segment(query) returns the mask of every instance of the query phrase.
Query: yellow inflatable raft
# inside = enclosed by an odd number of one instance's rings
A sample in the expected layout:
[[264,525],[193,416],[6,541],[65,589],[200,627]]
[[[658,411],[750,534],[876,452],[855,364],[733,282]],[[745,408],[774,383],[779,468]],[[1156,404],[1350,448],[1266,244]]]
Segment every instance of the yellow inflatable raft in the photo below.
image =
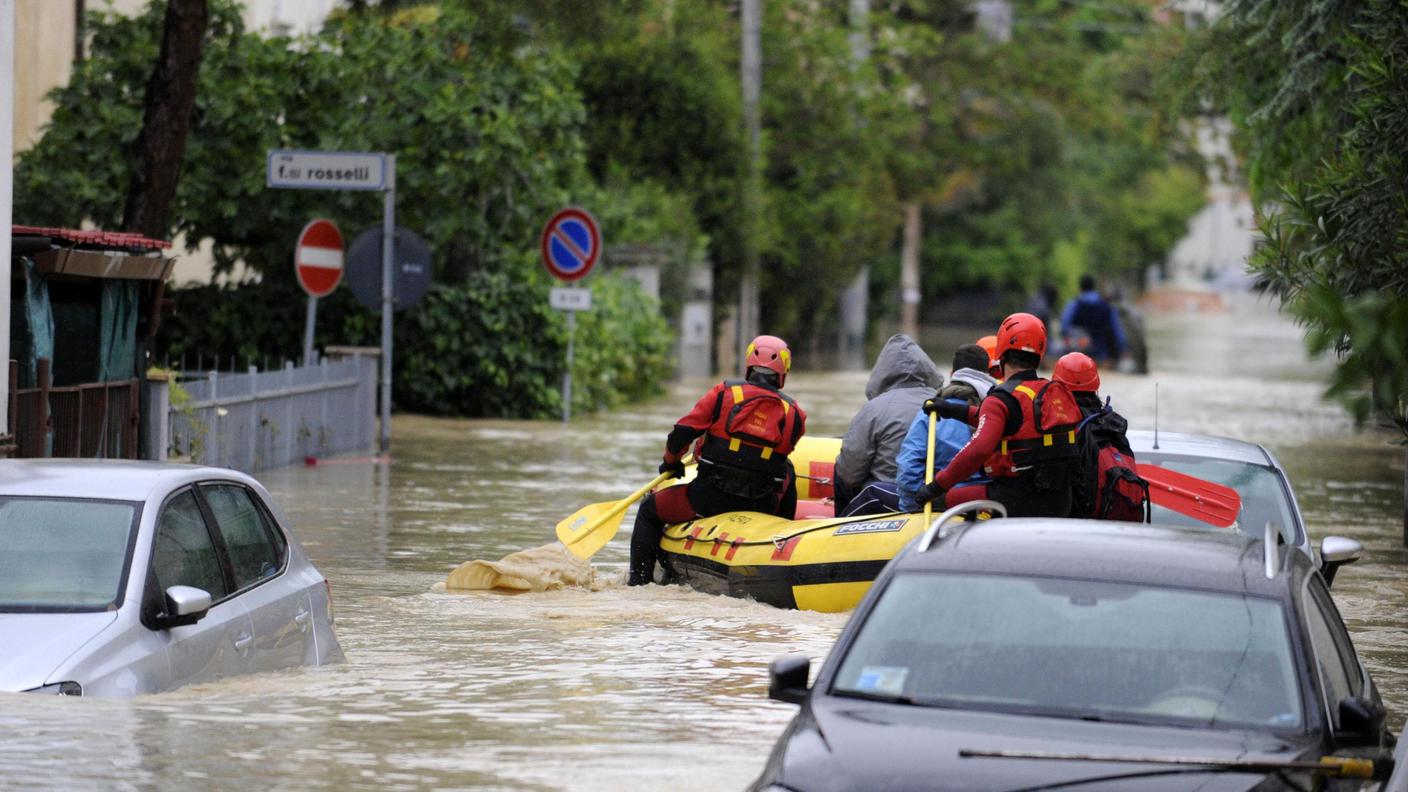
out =
[[804,438],[790,458],[798,475],[798,520],[752,512],[733,512],[666,527],[660,546],[679,581],[701,591],[753,599],[779,607],[835,612],[853,609],[885,564],[908,542],[923,531],[923,514],[873,515],[838,519],[830,516],[832,464],[841,444],[838,438]]

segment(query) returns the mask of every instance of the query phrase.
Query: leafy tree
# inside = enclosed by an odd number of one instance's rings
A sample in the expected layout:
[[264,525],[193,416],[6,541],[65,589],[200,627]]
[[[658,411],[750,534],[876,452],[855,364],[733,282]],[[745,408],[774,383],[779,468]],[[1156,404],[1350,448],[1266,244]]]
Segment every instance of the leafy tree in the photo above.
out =
[[[890,93],[924,100],[893,108],[891,167],[904,194],[924,202],[923,291],[928,296],[990,284],[1008,290],[1007,309],[1022,305],[1025,291],[1050,280],[1070,290],[1085,271],[1136,282],[1147,264],[1160,263],[1186,228],[1186,219],[1205,203],[1201,165],[1169,104],[1160,65],[1180,50],[1184,35],[1177,26],[1156,24],[1142,2],[1083,4],[1048,2],[1018,4],[1011,41],[993,41],[976,29],[967,4],[915,0],[882,15],[876,57]],[[893,258],[874,271],[879,304],[893,303],[897,272]]]
[[[301,309],[289,260],[293,241],[310,216],[333,216],[349,232],[380,224],[381,202],[363,193],[266,189],[262,167],[267,149],[392,151],[398,155],[397,219],[430,242],[444,289],[424,307],[426,327],[452,333],[451,318],[479,304],[470,283],[522,282],[536,302],[499,304],[492,288],[483,299],[532,327],[548,280],[532,256],[543,217],[574,197],[598,193],[583,161],[584,108],[575,87],[576,67],[561,46],[504,31],[508,22],[453,5],[407,7],[392,13],[347,14],[311,38],[264,38],[245,33],[233,0],[213,0],[194,116],[172,213],[172,230],[192,242],[213,239],[219,267],[242,261],[262,275],[252,305],[285,300],[288,310],[256,312],[270,327],[236,316],[212,323],[224,333],[208,339],[205,353],[279,352],[278,338],[297,338]],[[91,55],[53,97],[57,108],[45,138],[18,163],[16,207],[29,222],[71,226],[86,218],[105,228],[118,225],[141,113],[142,89],[156,53],[163,5],[155,3],[139,16],[95,15]],[[451,412],[496,411],[500,406],[467,398],[467,389],[445,388],[423,394],[398,389],[402,403]],[[553,397],[538,398],[534,367],[514,363],[503,370],[523,372],[520,398],[509,392],[503,402],[520,415],[543,414]],[[534,355],[537,367],[561,370],[560,317],[557,331],[530,333],[514,351]],[[602,339],[649,358],[658,340],[632,331],[618,339]],[[179,322],[171,322],[161,345],[176,350]],[[491,338],[479,338],[486,360],[500,352]],[[627,396],[651,394],[660,386],[652,378]],[[356,340],[357,321],[349,320],[339,341]],[[428,382],[410,360],[405,381]],[[202,303],[193,293],[176,295],[193,309]],[[200,311],[199,322],[223,313]],[[459,362],[464,371],[491,374]]]
[[1290,311],[1307,324],[1310,349],[1320,354],[1334,349],[1343,356],[1329,394],[1346,402],[1362,421],[1374,406],[1386,412],[1408,437],[1408,346],[1404,342],[1408,297],[1408,169],[1403,146],[1408,130],[1408,6],[1393,0],[1289,0],[1273,3],[1239,1],[1228,4],[1225,15],[1202,36],[1193,64],[1201,89],[1235,120],[1254,194],[1264,208],[1258,222],[1266,239],[1250,263],[1262,286],[1282,297]]

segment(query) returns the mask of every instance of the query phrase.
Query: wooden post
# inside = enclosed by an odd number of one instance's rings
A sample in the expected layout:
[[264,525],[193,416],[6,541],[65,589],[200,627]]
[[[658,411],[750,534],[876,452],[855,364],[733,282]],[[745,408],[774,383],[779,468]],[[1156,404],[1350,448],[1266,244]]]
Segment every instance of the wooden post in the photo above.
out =
[[49,405],[50,391],[50,362],[48,358],[39,358],[37,362],[37,375],[40,392],[39,405],[39,418],[38,425],[42,428],[43,434],[42,447],[38,456],[45,458],[52,456],[52,429],[50,423]]
[[124,458],[129,459],[138,459],[138,437],[140,426],[140,381],[134,378],[129,380],[129,397]]
[[11,359],[8,366],[7,400],[9,420],[14,427],[7,436],[2,432],[4,428],[0,427],[0,458],[18,456],[18,433],[19,422],[17,418],[18,414],[18,361]]
[[1408,446],[1405,446],[1405,460],[1404,489],[1403,536],[1405,546],[1408,546]]

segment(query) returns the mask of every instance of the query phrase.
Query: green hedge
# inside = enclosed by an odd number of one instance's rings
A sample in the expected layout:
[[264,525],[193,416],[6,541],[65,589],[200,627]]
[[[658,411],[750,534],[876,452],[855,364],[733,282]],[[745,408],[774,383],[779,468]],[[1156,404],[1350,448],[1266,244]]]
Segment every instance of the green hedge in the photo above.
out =
[[[393,400],[396,409],[439,415],[547,418],[560,414],[567,334],[565,315],[549,307],[544,280],[476,270],[462,286],[435,285],[420,304],[396,316]],[[300,357],[306,300],[301,291],[285,282],[234,287],[200,286],[171,291],[177,310],[162,323],[155,346],[156,359],[195,368],[199,356],[208,362],[218,355],[223,368],[234,358],[238,368]],[[672,371],[673,335],[654,301],[633,280],[609,275],[592,277],[593,310],[579,315],[575,340],[573,407],[577,414],[616,406],[658,394]],[[379,345],[380,315],[366,311],[343,289],[319,303],[317,345]]]

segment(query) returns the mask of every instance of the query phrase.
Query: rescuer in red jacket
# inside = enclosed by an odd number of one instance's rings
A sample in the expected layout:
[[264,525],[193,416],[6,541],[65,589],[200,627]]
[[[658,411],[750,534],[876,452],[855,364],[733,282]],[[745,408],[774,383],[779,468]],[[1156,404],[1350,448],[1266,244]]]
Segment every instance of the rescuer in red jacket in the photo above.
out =
[[633,530],[628,586],[652,583],[663,526],[732,511],[754,511],[791,517],[796,501],[795,477],[787,457],[805,432],[805,413],[781,390],[790,367],[790,352],[784,340],[767,334],[754,339],[747,348],[744,380],[727,380],[713,387],[669,432],[660,471],[684,476],[683,454],[693,443],[699,471],[691,483],[672,486],[645,497],[638,510]]
[[[941,498],[948,507],[971,500],[990,499],[1003,503],[1009,516],[1069,516],[1072,508],[1072,490],[1079,471],[1078,428],[1083,416],[1068,386],[1040,378],[1035,371],[1045,350],[1047,336],[1043,322],[1030,314],[1016,313],[1004,319],[997,334],[996,355],[1003,368],[1004,382],[993,388],[977,408],[944,400],[926,402],[925,409],[945,417],[965,418],[977,427],[969,443],[920,492],[916,498],[920,504]],[[960,484],[981,468],[992,479],[988,483]]]

